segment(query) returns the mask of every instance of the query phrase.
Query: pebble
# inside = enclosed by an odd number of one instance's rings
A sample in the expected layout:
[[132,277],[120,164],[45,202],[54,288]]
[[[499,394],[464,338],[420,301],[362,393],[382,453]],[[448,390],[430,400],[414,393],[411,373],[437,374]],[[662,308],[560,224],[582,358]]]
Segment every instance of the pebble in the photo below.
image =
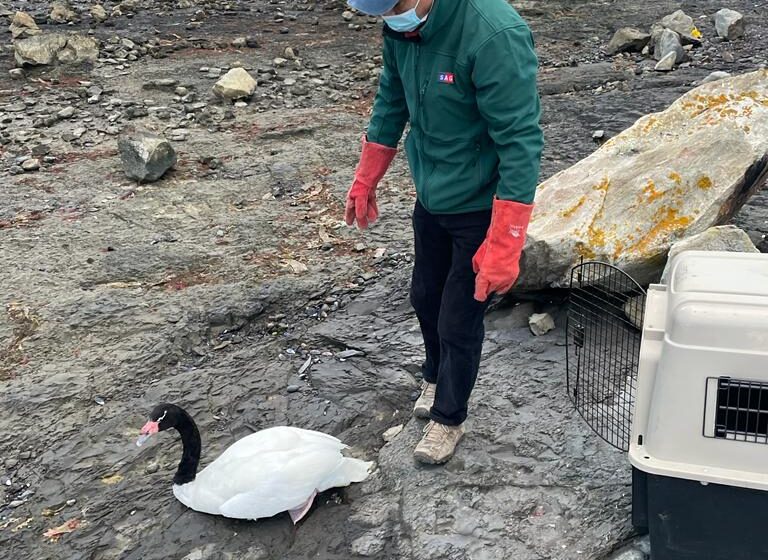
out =
[[70,106],[60,110],[57,114],[57,116],[61,119],[68,119],[75,115],[75,108],[71,106]]
[[9,76],[10,74],[11,79],[17,80],[22,79],[25,77],[24,71],[22,69],[18,68],[14,68],[9,71]]
[[36,171],[40,169],[40,160],[33,158],[24,161],[21,165],[22,169],[27,172]]
[[735,57],[733,53],[729,51],[723,53],[722,57],[725,62],[730,63],[734,63],[735,61]]
[[11,469],[17,466],[18,462],[18,460],[14,459],[10,459],[5,462],[5,467],[9,469]]
[[70,507],[74,506],[76,504],[77,500],[73,498],[66,501],[66,505]]
[[27,460],[31,458],[32,457],[32,453],[29,451],[25,451],[20,453],[19,452],[18,458],[21,460]]
[[296,385],[289,385],[287,388],[287,392],[290,393],[295,393],[299,391],[300,389],[300,387]]
[[553,318],[548,313],[535,313],[529,317],[529,326],[533,334],[537,336],[541,336],[554,329],[555,325]]
[[145,472],[148,474],[152,474],[156,473],[159,469],[159,464],[156,462],[150,462],[145,468]]
[[23,500],[14,500],[9,503],[9,507],[12,508],[16,508],[24,504],[26,502]]
[[404,428],[404,425],[398,425],[390,428],[383,433],[382,437],[385,442],[389,442],[393,440],[401,433]]
[[346,21],[351,21],[354,17],[354,13],[348,10],[342,13],[342,18]]

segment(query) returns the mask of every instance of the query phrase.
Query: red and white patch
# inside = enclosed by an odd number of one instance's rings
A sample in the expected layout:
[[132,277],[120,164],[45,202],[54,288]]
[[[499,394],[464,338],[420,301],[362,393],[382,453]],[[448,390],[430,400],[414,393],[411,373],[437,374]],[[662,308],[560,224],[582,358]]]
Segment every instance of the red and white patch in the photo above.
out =
[[438,80],[440,83],[451,84],[451,85],[455,84],[455,74],[448,72],[440,72],[438,76]]
[[159,422],[153,421],[149,421],[141,428],[140,435],[153,435],[159,433]]

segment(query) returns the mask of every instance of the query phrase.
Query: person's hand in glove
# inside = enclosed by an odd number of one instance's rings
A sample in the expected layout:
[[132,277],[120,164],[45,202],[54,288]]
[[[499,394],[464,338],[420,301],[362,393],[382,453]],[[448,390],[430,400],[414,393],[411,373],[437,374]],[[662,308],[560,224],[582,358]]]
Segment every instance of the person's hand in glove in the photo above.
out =
[[379,182],[386,172],[397,151],[397,149],[375,143],[369,142],[363,136],[361,157],[355,173],[353,184],[347,195],[345,214],[346,223],[350,226],[357,222],[359,229],[364,229],[378,218],[378,209],[376,199],[376,188]]
[[525,242],[527,229],[533,209],[533,205],[503,200],[496,198],[493,203],[491,223],[485,239],[473,258],[473,268],[476,274],[474,299],[484,302],[491,293],[503,294],[510,290],[519,276],[519,261]]

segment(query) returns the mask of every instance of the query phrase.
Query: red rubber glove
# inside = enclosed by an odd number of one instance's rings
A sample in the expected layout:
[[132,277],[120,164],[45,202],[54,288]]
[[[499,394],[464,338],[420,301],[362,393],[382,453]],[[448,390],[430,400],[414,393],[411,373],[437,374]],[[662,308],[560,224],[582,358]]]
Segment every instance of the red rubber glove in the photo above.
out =
[[497,199],[493,203],[491,223],[486,238],[473,258],[473,268],[476,274],[474,299],[484,302],[491,292],[503,294],[510,290],[519,276],[519,261],[524,245],[528,226],[534,205]]
[[353,184],[347,195],[345,214],[346,223],[350,226],[356,221],[359,228],[364,229],[378,218],[378,209],[376,199],[376,188],[379,182],[386,172],[398,150],[379,144],[369,142],[363,136],[361,157],[355,173]]

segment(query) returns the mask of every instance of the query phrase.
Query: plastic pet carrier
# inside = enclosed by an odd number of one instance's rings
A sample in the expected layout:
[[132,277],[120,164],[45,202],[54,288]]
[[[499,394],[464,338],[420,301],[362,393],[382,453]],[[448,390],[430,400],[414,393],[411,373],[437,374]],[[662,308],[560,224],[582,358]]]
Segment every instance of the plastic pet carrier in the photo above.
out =
[[586,262],[573,268],[567,327],[568,394],[581,415],[602,438],[628,453],[633,473],[632,522],[639,531],[650,533],[652,560],[768,560],[768,254],[688,251],[674,257],[666,284],[652,284],[646,293],[627,275],[609,264]]

